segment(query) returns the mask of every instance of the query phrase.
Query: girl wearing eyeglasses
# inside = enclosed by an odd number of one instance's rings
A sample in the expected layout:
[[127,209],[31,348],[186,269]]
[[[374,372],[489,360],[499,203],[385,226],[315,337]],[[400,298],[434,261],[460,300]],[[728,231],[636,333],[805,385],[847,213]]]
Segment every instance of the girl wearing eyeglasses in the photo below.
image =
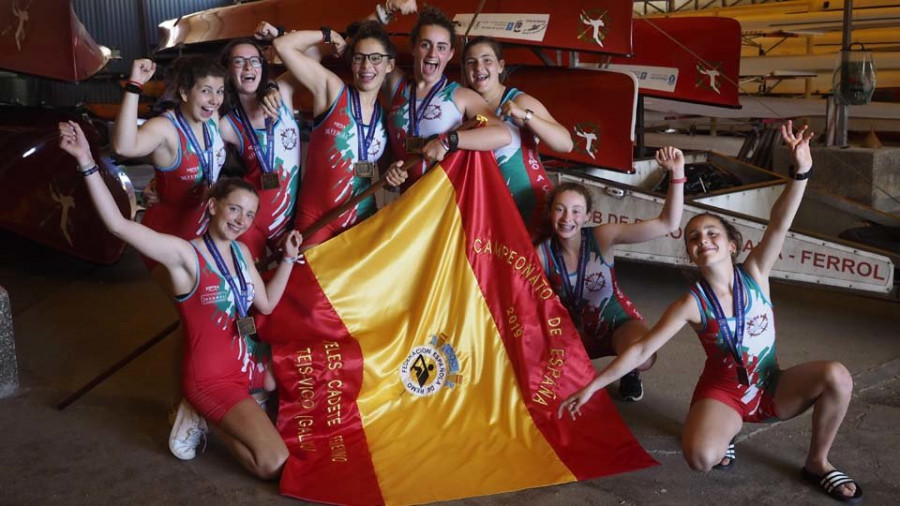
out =
[[293,95],[298,83],[288,72],[273,80],[269,80],[269,67],[260,46],[253,39],[239,39],[229,43],[222,51],[221,62],[226,71],[226,91],[229,108],[221,124],[222,135],[226,142],[235,146],[246,171],[243,178],[256,188],[260,199],[258,212],[252,225],[240,238],[248,246],[255,262],[265,259],[267,246],[274,251],[293,222],[300,179],[301,152],[298,125],[293,115]]
[[[269,23],[261,23],[256,32],[257,38],[274,39],[273,45],[290,73],[313,94],[314,125],[310,137],[310,148],[302,186],[299,192],[296,229],[303,230],[329,212],[369,188],[376,174],[376,165],[383,154],[388,141],[384,122],[385,114],[378,101],[378,94],[385,79],[395,66],[395,48],[379,22],[367,21],[359,24],[348,49],[352,81],[349,85],[308,54],[309,49],[322,43],[328,45],[335,56],[342,55],[349,46],[340,34],[324,26],[321,30],[292,32],[276,38],[277,30]],[[374,196],[364,200],[324,227],[305,238],[304,250],[325,241],[373,214],[376,209]],[[398,185],[401,181],[398,162],[385,176],[391,185]]]
[[[161,115],[148,120],[138,127],[138,104],[143,87],[155,74],[156,64],[148,59],[134,60],[112,136],[112,147],[117,156],[131,158],[148,157],[154,168],[156,201],[144,213],[142,223],[153,230],[189,240],[201,234],[206,228],[204,193],[217,180],[225,158],[225,149],[219,130],[218,110],[224,99],[224,70],[213,61],[202,57],[192,56],[177,59],[172,66],[173,75],[167,95],[175,100],[175,104]],[[155,261],[145,257],[145,261],[154,276],[164,287],[168,287],[168,278]]]

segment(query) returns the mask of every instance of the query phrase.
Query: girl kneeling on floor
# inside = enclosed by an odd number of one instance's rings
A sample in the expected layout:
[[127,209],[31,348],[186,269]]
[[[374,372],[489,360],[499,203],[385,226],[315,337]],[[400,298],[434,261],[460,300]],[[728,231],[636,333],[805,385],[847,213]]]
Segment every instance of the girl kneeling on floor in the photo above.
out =
[[834,468],[828,459],[828,453],[847,410],[852,392],[852,376],[841,363],[830,361],[811,362],[780,370],[776,361],[773,310],[769,294],[769,274],[778,258],[788,230],[800,204],[813,165],[808,142],[813,135],[804,127],[795,134],[790,121],[782,129],[782,136],[792,150],[796,171],[771,210],[770,222],[760,242],[749,254],[743,264],[735,264],[734,259],[742,244],[739,231],[715,214],[700,214],[689,221],[685,229],[685,240],[689,258],[698,268],[701,279],[692,286],[689,292],[669,306],[658,323],[644,336],[624,351],[587,385],[561,403],[558,414],[568,413],[574,418],[594,393],[646,361],[687,323],[698,333],[707,356],[706,364],[696,387],[682,437],[683,452],[688,465],[693,469],[706,472],[715,467],[728,469],[734,465],[733,441],[744,423],[791,419],[813,407],[811,443],[802,474],[805,479],[817,484],[831,497],[852,504],[862,499],[862,489],[853,480]]
[[[140,253],[166,267],[176,298],[186,340],[182,386],[189,405],[183,400],[175,426],[183,428],[185,444],[180,458],[193,458],[196,446],[209,421],[238,461],[253,474],[264,479],[277,478],[288,456],[286,445],[266,414],[249,392],[254,389],[275,388],[272,379],[267,373],[268,355],[256,339],[253,319],[247,314],[251,305],[260,313],[269,314],[282,297],[302,239],[297,231],[290,232],[285,242],[283,259],[270,281],[264,285],[245,245],[236,240],[252,223],[260,201],[253,186],[238,178],[221,179],[210,188],[207,210],[210,220],[207,232],[191,241],[156,231],[123,217],[107,188],[92,157],[89,145],[79,125],[71,121],[59,124],[61,148],[76,158],[98,213],[111,233],[137,249]],[[192,406],[205,418],[197,416]]]

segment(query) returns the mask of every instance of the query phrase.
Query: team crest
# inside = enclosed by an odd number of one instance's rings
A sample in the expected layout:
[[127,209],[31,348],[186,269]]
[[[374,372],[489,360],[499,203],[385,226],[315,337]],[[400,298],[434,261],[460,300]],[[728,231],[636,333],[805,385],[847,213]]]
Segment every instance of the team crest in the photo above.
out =
[[426,108],[423,114],[423,118],[427,120],[436,120],[442,118],[442,113],[441,108],[439,104],[429,104]]
[[400,379],[405,389],[410,393],[419,397],[425,397],[433,395],[445,387],[453,388],[461,383],[460,366],[456,353],[445,334],[432,335],[427,343],[413,348],[402,363],[399,371]]
[[294,148],[297,144],[298,140],[298,134],[296,128],[286,128],[281,134],[281,140],[282,144],[285,149],[290,150]]
[[582,28],[579,32],[577,38],[583,42],[596,45],[603,47],[603,41],[607,34],[609,29],[607,25],[608,18],[606,10],[601,8],[595,8],[591,9],[583,9],[580,14],[580,23],[579,27]]
[[585,288],[590,292],[596,292],[602,290],[606,286],[607,282],[606,278],[602,272],[597,272],[590,275],[585,278]]
[[722,80],[721,63],[711,63],[708,65],[699,62],[696,66],[697,73],[696,78],[696,87],[707,90],[711,90],[718,94],[721,94],[720,85]]
[[574,143],[574,150],[579,153],[589,156],[593,159],[596,159],[596,154],[599,150],[599,128],[595,123],[589,122],[583,122],[576,124],[573,128],[572,138]]
[[759,335],[766,331],[769,325],[768,318],[766,314],[762,314],[755,317],[748,321],[746,325],[747,331],[749,335],[754,337]]

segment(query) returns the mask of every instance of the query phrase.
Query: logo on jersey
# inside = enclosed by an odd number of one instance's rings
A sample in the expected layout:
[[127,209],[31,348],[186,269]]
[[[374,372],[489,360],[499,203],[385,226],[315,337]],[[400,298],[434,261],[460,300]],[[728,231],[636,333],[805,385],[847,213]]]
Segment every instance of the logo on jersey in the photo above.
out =
[[281,139],[282,145],[284,149],[290,150],[297,146],[298,140],[298,133],[295,127],[290,127],[281,132]]
[[597,272],[585,277],[585,288],[590,292],[596,292],[602,290],[606,286],[607,282],[603,272]]
[[441,108],[439,104],[429,104],[426,108],[423,114],[423,118],[427,120],[436,120],[442,118],[442,113]]
[[441,333],[431,336],[426,344],[413,347],[401,365],[399,371],[400,380],[407,392],[419,397],[425,397],[433,395],[445,387],[453,388],[461,383],[460,366],[456,352],[445,334]]
[[759,335],[763,333],[767,330],[769,325],[768,318],[766,314],[762,314],[753,318],[747,322],[746,327],[747,331],[750,336],[754,337]]

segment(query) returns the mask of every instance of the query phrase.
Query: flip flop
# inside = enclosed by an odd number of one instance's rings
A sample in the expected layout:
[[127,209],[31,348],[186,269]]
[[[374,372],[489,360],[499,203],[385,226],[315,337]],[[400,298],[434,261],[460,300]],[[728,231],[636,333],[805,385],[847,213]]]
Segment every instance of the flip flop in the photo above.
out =
[[[802,477],[809,482],[818,485],[824,493],[835,499],[852,505],[860,503],[862,499],[863,493],[862,489],[859,484],[845,474],[835,469],[821,476],[814,474],[803,467],[801,471]],[[849,497],[841,493],[839,486],[853,482],[856,486],[856,490],[854,495]]]
[[730,471],[734,466],[736,459],[735,445],[735,441],[736,440],[732,439],[729,444],[723,457],[723,459],[727,458],[729,460],[728,464],[717,464],[712,468],[723,471]]

